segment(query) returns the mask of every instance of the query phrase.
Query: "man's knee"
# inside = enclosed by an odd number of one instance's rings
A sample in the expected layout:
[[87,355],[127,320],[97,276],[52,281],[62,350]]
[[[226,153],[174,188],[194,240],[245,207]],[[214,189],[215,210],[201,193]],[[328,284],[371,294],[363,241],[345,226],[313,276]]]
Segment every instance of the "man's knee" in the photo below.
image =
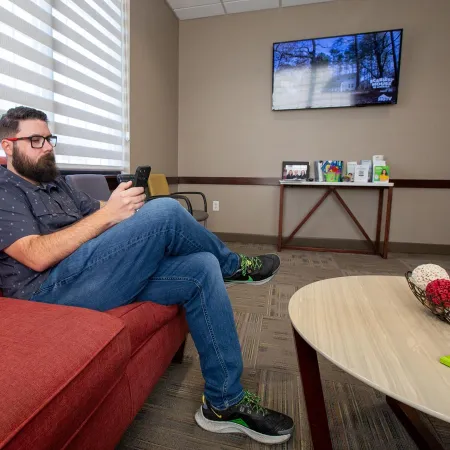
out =
[[221,270],[220,265],[218,260],[212,253],[206,252],[199,252],[191,254],[190,262],[190,266],[193,272],[200,276],[204,276],[208,278],[213,277],[220,275],[221,277]]
[[163,198],[159,198],[146,202],[142,209],[154,208],[171,210],[175,208],[180,207],[180,205],[177,200],[174,199],[170,197],[161,197]]
[[142,224],[148,224],[150,221],[159,223],[163,222],[176,220],[178,216],[180,207],[182,210],[182,206],[175,200],[171,198],[165,197],[156,199],[146,202],[142,208],[137,212],[137,222],[142,222]]
[[179,212],[180,212],[184,209],[177,200],[167,197],[159,198],[149,201],[139,210],[145,213],[154,214],[156,210],[160,216],[166,215],[172,217]]

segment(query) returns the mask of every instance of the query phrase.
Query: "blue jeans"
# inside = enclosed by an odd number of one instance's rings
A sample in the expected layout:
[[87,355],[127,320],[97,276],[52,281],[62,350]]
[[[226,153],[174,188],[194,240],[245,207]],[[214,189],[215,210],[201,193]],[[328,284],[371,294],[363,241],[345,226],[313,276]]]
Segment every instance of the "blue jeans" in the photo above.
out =
[[163,305],[182,305],[185,309],[190,331],[199,354],[202,372],[205,380],[205,396],[217,409],[223,409],[240,401],[244,395],[240,379],[243,366],[241,352],[230,301],[222,277],[232,275],[238,268],[239,258],[224,245],[217,237],[202,226],[175,200],[164,198],[148,202],[134,215],[86,243],[52,269],[48,277],[39,290],[34,293],[30,300],[49,303],[82,307],[102,311],[109,310],[136,301],[150,301]]

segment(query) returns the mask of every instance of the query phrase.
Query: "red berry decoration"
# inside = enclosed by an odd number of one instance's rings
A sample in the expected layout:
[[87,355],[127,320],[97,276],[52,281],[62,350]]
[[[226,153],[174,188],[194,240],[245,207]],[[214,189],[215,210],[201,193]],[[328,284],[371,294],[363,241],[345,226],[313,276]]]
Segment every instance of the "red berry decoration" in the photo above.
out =
[[435,304],[439,306],[443,306],[450,309],[450,280],[446,279],[438,279],[428,283],[426,289],[426,293],[429,299]]

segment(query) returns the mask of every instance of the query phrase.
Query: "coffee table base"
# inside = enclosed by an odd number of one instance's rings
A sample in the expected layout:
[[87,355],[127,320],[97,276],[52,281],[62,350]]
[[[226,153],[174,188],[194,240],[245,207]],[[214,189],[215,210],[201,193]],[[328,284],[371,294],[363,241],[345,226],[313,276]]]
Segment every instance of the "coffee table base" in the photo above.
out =
[[[312,441],[314,450],[332,450],[332,445],[328,423],[320,374],[317,356],[317,352],[301,337],[294,327],[292,327],[295,340],[299,369],[302,382],[305,402]],[[386,396],[386,401],[396,416],[405,428],[420,450],[445,450],[430,431],[426,427],[420,419],[418,412],[413,408],[406,405],[390,397]]]
[[332,450],[332,446],[327,417],[318,363],[317,354],[315,350],[299,335],[297,331],[293,328],[296,346],[298,362],[302,383],[310,431],[314,449],[319,450]]

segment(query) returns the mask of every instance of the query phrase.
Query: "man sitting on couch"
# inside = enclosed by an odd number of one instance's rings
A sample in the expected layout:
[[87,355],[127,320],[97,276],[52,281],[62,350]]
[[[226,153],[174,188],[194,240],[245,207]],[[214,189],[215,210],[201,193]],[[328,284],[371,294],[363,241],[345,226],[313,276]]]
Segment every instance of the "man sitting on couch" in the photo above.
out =
[[280,261],[277,255],[271,254],[252,258],[231,252],[216,236],[203,227],[175,200],[166,198],[144,203],[143,188],[131,188],[131,182],[120,184],[107,202],[100,202],[70,188],[59,175],[53,153],[58,139],[50,133],[45,113],[26,107],[18,107],[10,110],[0,118],[0,140],[7,157],[7,170],[0,168],[0,274],[4,296],[33,301],[75,306],[104,311],[135,301],[150,301],[165,305],[183,304],[192,337],[198,350],[205,387],[202,405],[195,415],[196,422],[206,430],[217,432],[242,432],[260,442],[271,444],[287,441],[293,430],[293,421],[289,416],[261,407],[258,397],[243,389],[240,381],[243,365],[240,347],[226,285],[235,283],[262,284],[270,280],[278,270]]

